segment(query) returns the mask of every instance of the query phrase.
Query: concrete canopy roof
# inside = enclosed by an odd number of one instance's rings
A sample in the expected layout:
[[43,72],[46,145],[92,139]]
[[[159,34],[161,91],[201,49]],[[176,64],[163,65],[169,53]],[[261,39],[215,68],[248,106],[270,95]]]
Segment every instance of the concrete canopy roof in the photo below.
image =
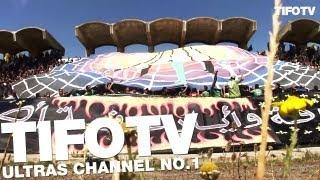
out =
[[85,23],[75,27],[76,36],[86,49],[87,55],[93,54],[95,49],[101,46],[108,45],[112,45],[117,47],[118,51],[123,52],[126,46],[133,44],[142,44],[148,46],[150,52],[154,52],[154,46],[163,43],[172,43],[183,47],[186,43],[200,42],[208,44],[215,44],[219,42],[233,42],[238,44],[242,48],[246,48],[248,42],[256,30],[257,26],[255,21],[249,19],[236,17],[224,20],[218,20],[208,17],[197,17],[185,21],[180,19],[172,18],[162,18],[147,22],[140,20],[133,19],[131,20],[125,20],[112,24],[101,22],[93,22]]
[[146,22],[139,20],[124,20],[114,24],[113,28],[115,33],[116,33],[118,44],[122,47],[124,47],[133,44],[141,44],[146,45],[148,44],[147,35],[146,30],[147,32],[146,26]]
[[152,45],[157,45],[163,43],[171,43],[179,45],[181,42],[181,37],[183,29],[183,21],[179,19],[171,18],[162,18],[152,21],[150,24],[150,30],[152,42]]
[[14,39],[15,39],[15,34],[9,31],[3,30],[1,31],[0,32],[0,53],[5,54],[3,53],[7,53],[7,52],[12,54],[16,54],[25,50],[25,49],[18,44]]
[[280,42],[286,42],[294,44],[297,46],[306,46],[308,42],[313,42],[320,43],[320,23],[317,21],[309,19],[300,19],[293,21],[289,21],[286,25],[281,28],[279,38]]
[[113,34],[112,28],[111,30],[112,25],[102,22],[88,22],[90,23],[85,23],[76,27],[75,32],[76,36],[85,47],[90,51],[94,51],[95,48],[106,45],[111,45],[116,46],[112,37],[114,33]]
[[218,37],[217,38],[216,43],[223,42],[232,42],[237,44],[242,48],[246,48],[248,42],[257,29],[257,25],[255,21],[245,18],[240,17],[236,17],[234,18],[230,18],[223,20],[222,21],[222,27]]
[[51,34],[44,29],[36,27],[27,27],[29,28],[24,28],[19,30],[15,32],[7,31],[6,30],[0,31],[0,53],[9,53],[14,54],[18,53],[22,51],[28,51],[33,55],[37,55],[46,50],[53,49],[60,50],[63,55],[65,50],[63,47]]
[[221,30],[221,23],[220,21],[213,18],[207,17],[198,17],[200,18],[196,18],[190,19],[188,20],[186,26],[187,31],[186,32],[185,44],[198,42],[202,42],[208,44],[214,44],[216,40],[215,40]]

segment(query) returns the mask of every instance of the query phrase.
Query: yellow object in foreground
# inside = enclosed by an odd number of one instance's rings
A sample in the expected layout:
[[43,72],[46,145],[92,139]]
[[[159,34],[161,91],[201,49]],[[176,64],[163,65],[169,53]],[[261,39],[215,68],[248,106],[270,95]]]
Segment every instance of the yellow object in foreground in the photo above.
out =
[[203,173],[208,173],[212,172],[216,170],[218,170],[218,166],[214,163],[210,161],[206,160],[208,161],[204,161],[201,166],[200,168],[200,172]]
[[279,112],[281,116],[286,117],[295,117],[299,115],[299,111],[301,110],[305,110],[307,106],[313,106],[314,102],[311,100],[304,98],[300,98],[296,96],[288,96],[288,98],[284,101],[280,102],[276,102],[272,103],[272,107],[273,106],[279,107]]

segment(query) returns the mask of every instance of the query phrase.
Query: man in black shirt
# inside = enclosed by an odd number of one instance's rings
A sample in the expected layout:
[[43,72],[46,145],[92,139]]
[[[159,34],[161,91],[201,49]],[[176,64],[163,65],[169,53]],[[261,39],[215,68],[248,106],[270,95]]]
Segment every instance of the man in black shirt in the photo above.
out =
[[283,99],[284,97],[284,92],[280,84],[279,83],[275,83],[275,88],[273,90],[273,97],[279,99]]

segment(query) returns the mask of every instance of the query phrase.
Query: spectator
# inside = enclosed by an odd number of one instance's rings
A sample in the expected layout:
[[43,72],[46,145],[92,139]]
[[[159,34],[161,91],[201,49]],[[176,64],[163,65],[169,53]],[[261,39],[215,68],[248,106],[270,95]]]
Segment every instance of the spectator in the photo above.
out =
[[204,86],[204,90],[201,94],[202,97],[209,97],[210,95],[209,90],[208,92],[208,87],[206,86]]
[[240,79],[236,79],[236,77],[235,76],[231,76],[230,80],[228,84],[229,88],[229,93],[226,94],[226,97],[231,98],[236,98],[241,97],[241,94],[239,86],[240,82],[243,81],[243,77],[242,75]]
[[146,87],[143,91],[143,95],[149,95],[150,94],[150,90],[147,88]]
[[112,90],[113,82],[111,83],[107,83],[105,86],[105,94],[114,94],[116,93]]
[[169,92],[167,88],[168,87],[163,87],[161,91],[161,95],[164,96],[169,96]]
[[319,93],[319,89],[317,85],[315,85],[313,89],[310,91],[313,92]]
[[179,89],[178,96],[182,97],[186,97],[187,95],[188,87],[186,86],[187,87],[183,87]]
[[4,99],[8,100],[12,100],[17,98],[16,97],[13,91],[11,90],[9,90],[6,98]]
[[85,96],[89,96],[93,95],[93,91],[90,85],[87,85],[85,89],[86,91],[84,95]]
[[260,89],[259,84],[255,84],[255,88],[254,89],[250,91],[252,93],[253,97],[259,97],[263,96],[263,91],[264,90]]
[[221,97],[221,90],[216,87],[217,78],[218,74],[218,71],[215,71],[213,83],[212,83],[210,91],[210,95],[213,97]]
[[48,100],[51,96],[50,92],[46,92],[45,98],[48,98]]
[[61,97],[65,97],[66,95],[63,89],[59,89],[58,91],[58,95]]
[[308,91],[305,87],[305,86],[301,84],[302,85],[297,86],[295,89],[297,94],[299,94],[299,95],[308,93]]
[[296,86],[297,88],[296,84],[292,84],[291,87],[286,89],[285,92],[286,93],[290,95],[297,95]]
[[196,88],[192,88],[192,89],[189,95],[191,97],[198,97],[199,96],[199,92]]
[[275,83],[275,88],[273,90],[273,97],[280,99],[283,99],[284,95],[283,92],[284,94],[284,92],[280,84],[279,83]]
[[131,94],[131,90],[130,87],[126,87],[124,93],[127,94]]
[[41,94],[40,93],[36,93],[35,96],[35,98],[41,98]]

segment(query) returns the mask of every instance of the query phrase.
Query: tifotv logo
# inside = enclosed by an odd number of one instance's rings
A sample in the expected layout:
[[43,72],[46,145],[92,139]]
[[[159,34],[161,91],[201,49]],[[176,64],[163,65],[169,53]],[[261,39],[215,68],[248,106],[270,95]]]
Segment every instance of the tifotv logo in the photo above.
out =
[[316,6],[285,6],[281,7],[275,7],[275,11],[281,15],[284,16],[292,15],[295,16],[303,15],[304,16],[314,16],[316,12]]

